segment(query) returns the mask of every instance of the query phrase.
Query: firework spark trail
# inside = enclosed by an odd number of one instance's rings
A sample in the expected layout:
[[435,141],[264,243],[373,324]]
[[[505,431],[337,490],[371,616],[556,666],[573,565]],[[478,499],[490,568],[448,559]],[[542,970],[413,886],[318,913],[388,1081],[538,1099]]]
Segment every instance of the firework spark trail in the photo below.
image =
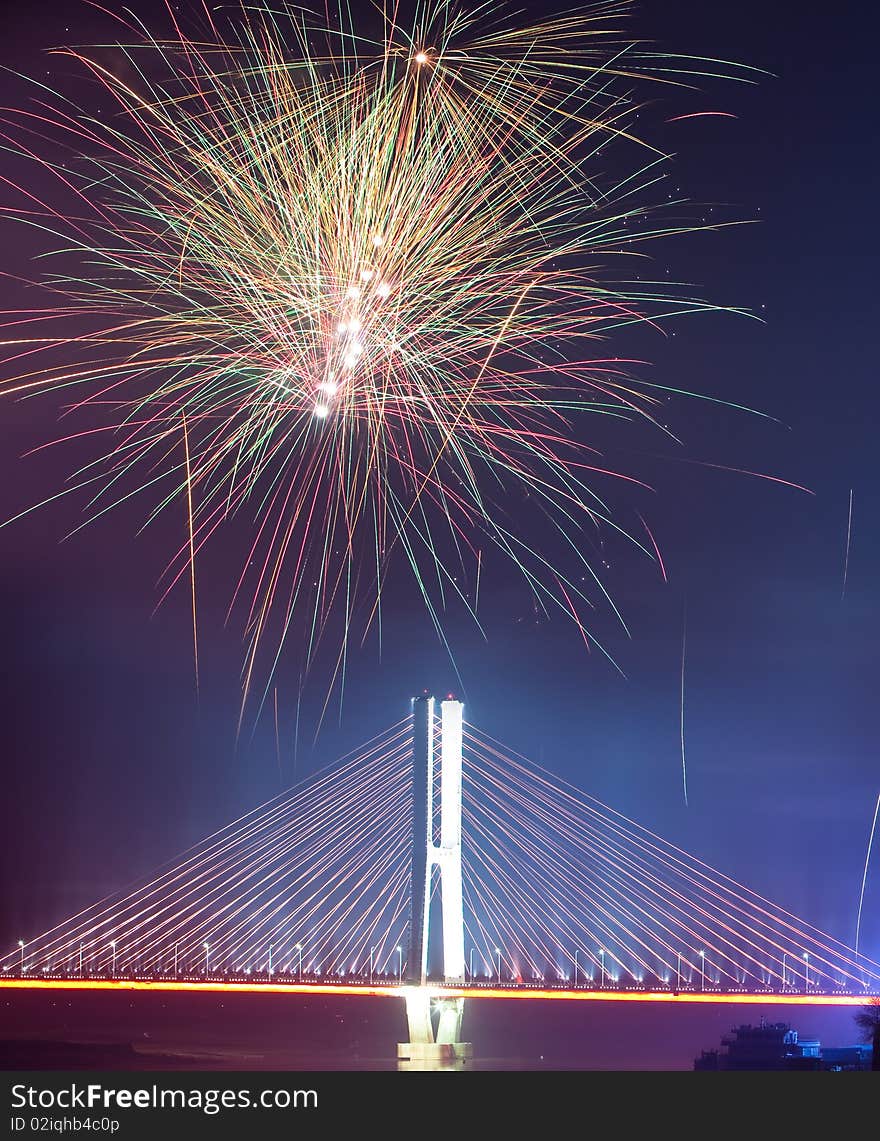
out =
[[293,749],[293,768],[292,781],[296,781],[298,765],[299,744],[300,732],[300,716],[302,692],[302,676],[297,689],[297,697],[295,717]]
[[843,580],[841,596],[841,602],[845,597],[848,573],[848,566],[850,553],[853,498],[853,489],[850,488],[847,530],[843,576]]
[[187,428],[185,410],[181,410],[185,456],[188,531],[190,564],[193,641],[194,669],[197,694],[200,688],[199,679],[198,630],[197,622],[195,557],[191,471],[189,445],[189,438]]
[[683,616],[680,685],[680,737],[681,759],[684,805],[688,807],[687,773],[685,754],[685,671],[686,649],[686,605]]
[[[593,459],[602,417],[644,420],[661,432],[659,385],[642,385],[621,360],[596,353],[597,342],[636,324],[717,308],[677,287],[637,280],[626,263],[655,238],[733,223],[692,226],[652,215],[683,204],[658,193],[667,157],[633,134],[640,85],[681,93],[702,76],[754,81],[753,69],[647,51],[620,31],[630,4],[613,2],[519,27],[489,4],[467,15],[432,2],[418,5],[409,32],[395,13],[376,42],[350,28],[317,30],[299,8],[244,7],[223,36],[206,6],[207,32],[189,38],[176,23],[168,37],[125,23],[127,42],[113,49],[59,48],[98,88],[94,109],[36,82],[30,107],[0,112],[0,147],[57,178],[55,197],[2,181],[24,204],[0,210],[59,242],[60,271],[43,283],[58,299],[51,309],[9,316],[4,392],[22,397],[50,393],[68,400],[68,409],[103,419],[95,434],[115,429],[114,445],[77,472],[70,489],[89,489],[88,520],[141,495],[155,497],[148,522],[181,496],[188,500],[191,536],[166,569],[170,591],[230,517],[247,511],[254,534],[233,599],[245,610],[244,702],[266,652],[270,665],[259,702],[266,702],[282,648],[296,631],[306,672],[322,644],[342,629],[334,674],[341,684],[355,620],[380,626],[383,588],[394,559],[409,564],[437,635],[452,599],[474,611],[461,587],[492,543],[512,561],[540,608],[571,617],[583,637],[586,612],[611,599],[592,566],[588,531],[608,527],[650,557],[658,556],[614,522],[613,487],[631,477]],[[522,491],[565,545],[566,565],[528,542],[518,507]],[[617,174],[607,161],[612,144],[622,152]],[[185,464],[176,451],[184,425]],[[71,250],[85,265],[70,272]]]
[[279,775],[280,786],[284,788],[284,782],[281,757],[278,712],[278,699],[277,686],[273,687],[274,705],[274,721],[275,737],[276,757]]
[[660,550],[653,533],[640,512],[636,512],[639,518],[650,539],[664,583],[669,583],[665,566]]
[[697,118],[708,117],[715,117],[736,118],[736,116],[729,112],[709,111],[693,112],[672,117],[666,120],[666,122],[675,122]]
[[878,794],[866,852],[866,856],[858,904],[854,948],[858,953],[862,912],[871,853],[878,817],[880,813],[880,794]]

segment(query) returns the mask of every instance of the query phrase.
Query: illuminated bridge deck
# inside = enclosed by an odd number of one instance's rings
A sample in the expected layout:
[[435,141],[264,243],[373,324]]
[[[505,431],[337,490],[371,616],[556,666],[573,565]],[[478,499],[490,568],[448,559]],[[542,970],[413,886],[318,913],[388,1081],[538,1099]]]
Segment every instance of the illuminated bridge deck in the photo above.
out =
[[[634,1002],[666,1003],[862,1006],[873,996],[870,992],[832,991],[717,990],[686,987],[679,990],[642,987],[622,988],[556,987],[537,984],[478,984],[461,986],[427,983],[426,990],[433,995],[451,998]],[[343,982],[232,980],[220,977],[168,979],[150,978],[7,978],[0,979],[0,989],[14,991],[141,992],[313,995],[357,996],[402,998],[412,988],[393,982]]]

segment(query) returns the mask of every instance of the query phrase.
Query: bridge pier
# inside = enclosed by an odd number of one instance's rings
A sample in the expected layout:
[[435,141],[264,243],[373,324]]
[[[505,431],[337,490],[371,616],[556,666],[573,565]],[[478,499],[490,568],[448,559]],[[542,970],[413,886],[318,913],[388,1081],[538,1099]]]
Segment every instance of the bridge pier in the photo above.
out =
[[472,1044],[460,1041],[464,999],[438,996],[425,987],[416,987],[407,990],[405,997],[409,1041],[398,1045],[398,1059],[402,1068],[454,1068],[456,1064],[463,1065],[472,1055]]
[[413,701],[413,786],[412,901],[407,979],[410,984],[404,995],[410,1041],[397,1044],[400,1068],[447,1068],[461,1065],[472,1056],[472,1044],[460,1042],[464,999],[432,994],[426,986],[432,869],[439,867],[442,916],[443,973],[446,983],[461,985],[464,980],[464,942],[461,849],[462,770],[462,703],[451,698],[441,702],[440,845],[434,845],[433,762],[434,724],[434,698],[424,696]]

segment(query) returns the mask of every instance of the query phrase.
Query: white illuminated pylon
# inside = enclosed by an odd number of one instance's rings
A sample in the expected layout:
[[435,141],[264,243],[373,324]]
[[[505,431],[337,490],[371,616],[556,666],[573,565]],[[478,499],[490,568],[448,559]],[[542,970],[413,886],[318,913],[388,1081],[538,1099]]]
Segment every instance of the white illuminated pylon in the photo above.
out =
[[441,826],[439,847],[431,845],[428,858],[439,867],[441,879],[444,978],[447,983],[460,983],[464,982],[465,966],[463,913],[461,825],[462,809],[462,736],[463,704],[459,701],[450,698],[441,702],[441,765],[440,798]]

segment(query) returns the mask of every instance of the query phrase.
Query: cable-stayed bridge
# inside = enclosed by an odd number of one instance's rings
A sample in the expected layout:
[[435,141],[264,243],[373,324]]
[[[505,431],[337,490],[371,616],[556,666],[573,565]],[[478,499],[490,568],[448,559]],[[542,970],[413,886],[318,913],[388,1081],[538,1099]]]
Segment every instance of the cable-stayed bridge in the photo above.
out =
[[691,856],[464,722],[461,702],[423,697],[413,700],[411,714],[358,750],[208,837],[144,881],[128,886],[33,938],[23,939],[0,959],[0,986],[14,988],[314,991],[405,996],[411,1050],[459,1049],[462,1004],[465,996],[656,1001],[860,1004],[880,991],[880,964]]

